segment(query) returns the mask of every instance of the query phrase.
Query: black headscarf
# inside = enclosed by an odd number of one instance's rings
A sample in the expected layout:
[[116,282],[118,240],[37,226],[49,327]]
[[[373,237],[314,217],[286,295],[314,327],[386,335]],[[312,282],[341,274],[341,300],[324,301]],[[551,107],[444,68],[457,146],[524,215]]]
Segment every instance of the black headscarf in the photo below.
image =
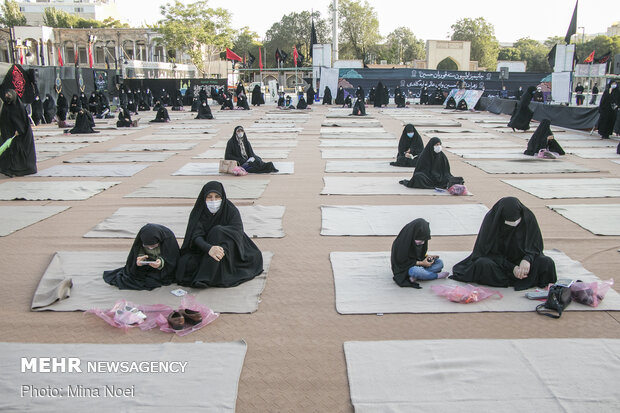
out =
[[331,105],[332,103],[332,96],[330,88],[326,86],[324,91],[323,104],[326,104]]
[[380,107],[385,103],[384,100],[384,96],[386,91],[382,83],[383,82],[378,82],[375,92],[375,96],[374,103],[373,102],[374,107]]
[[253,157],[256,159],[251,163],[251,167],[247,171],[251,173],[265,173],[278,172],[278,169],[274,166],[273,162],[265,162],[254,152],[245,132],[244,130],[242,141],[246,157],[243,153],[238,139],[236,135],[238,130],[243,128],[241,126],[237,126],[234,130],[231,138],[228,140],[225,151],[225,160],[236,160],[239,166],[243,165],[247,162],[249,158]]
[[[404,156],[408,149],[409,153],[415,157],[421,154],[424,149],[424,145],[422,139],[420,135],[417,131],[413,124],[407,124],[402,131],[398,146],[398,152],[397,156]],[[414,133],[413,138],[406,135],[409,133]]]
[[358,116],[365,116],[366,112],[365,105],[362,98],[357,98],[352,111],[352,114]]
[[343,105],[345,101],[344,90],[342,86],[339,86],[336,97],[335,102],[336,105]]
[[[400,287],[409,287],[420,288],[419,284],[415,282],[411,282],[408,275],[408,270],[413,266],[415,266],[417,261],[422,261],[426,256],[428,249],[428,242],[431,238],[430,226],[428,222],[421,218],[414,220],[402,228],[392,245],[391,254],[391,265],[394,280]],[[415,240],[426,241],[421,245],[416,245]]]
[[4,144],[6,140],[13,138],[9,147],[0,156],[0,173],[9,176],[22,176],[37,173],[36,160],[36,154],[33,134],[30,122],[25,108],[21,100],[14,89],[5,89],[1,97],[4,103],[0,115],[0,145]]
[[438,143],[442,143],[439,138],[433,136],[428,142],[419,156],[415,170],[412,179],[408,181],[406,186],[416,188],[421,188],[432,189],[437,187],[445,189],[451,176],[449,161],[443,151],[438,153],[434,152],[434,146]]
[[241,107],[242,108],[245,110],[250,110],[247,97],[244,92],[237,95],[237,107]]
[[33,121],[35,125],[39,125],[44,119],[43,104],[40,99],[40,98],[37,94],[34,98],[34,100],[31,105],[32,112],[31,115]]
[[[181,251],[182,256],[177,267],[176,279],[179,284],[198,288],[213,287],[232,287],[249,280],[263,272],[263,262],[261,252],[251,239],[245,234],[240,214],[237,208],[227,198],[223,185],[216,181],[211,181],[204,185],[191,211]],[[222,199],[220,209],[214,214],[209,211],[206,205],[206,196],[212,192],[218,193]],[[208,255],[208,250],[213,246],[221,246],[225,252],[224,258],[218,262]]]
[[306,92],[306,97],[307,103],[308,105],[312,105],[314,102],[315,95],[316,93],[312,86],[313,85],[310,85]]
[[66,119],[67,112],[68,108],[68,104],[66,99],[63,93],[61,92],[58,96],[56,103],[56,108],[57,112],[58,120],[63,121],[67,120]]
[[201,102],[201,103],[198,107],[198,113],[196,117],[196,119],[213,119],[213,115],[212,114],[211,109],[206,100],[205,100]]
[[132,121],[130,113],[125,107],[121,107],[119,111],[117,125],[117,127],[131,127]]
[[91,113],[84,109],[80,109],[80,110],[77,114],[75,125],[68,133],[75,134],[100,133],[94,130],[95,123],[93,117]]
[[81,107],[81,103],[79,100],[77,95],[75,93],[72,97],[70,104],[69,111],[74,114],[76,114],[79,110]]
[[[141,290],[149,290],[173,283],[175,279],[175,273],[180,253],[179,247],[174,232],[162,225],[149,223],[142,227],[136,237],[127,258],[125,266],[112,271],[104,271],[103,276],[105,282],[120,289]],[[160,269],[153,268],[149,265],[137,266],[137,256],[148,255],[144,245],[150,246],[159,244],[159,256],[164,260],[164,266]]]
[[536,130],[528,142],[527,148],[524,152],[524,154],[532,156],[536,155],[541,149],[547,149],[550,151],[555,152],[561,155],[565,154],[564,150],[558,142],[554,139],[548,140],[548,136],[553,136],[550,125],[550,119],[543,119]]
[[167,109],[162,105],[160,105],[157,110],[157,113],[155,119],[150,121],[151,122],[166,122],[170,120],[170,118]]
[[251,100],[252,105],[256,105],[260,106],[260,105],[265,103],[264,99],[263,98],[261,89],[260,85],[256,84],[252,91],[252,95]]
[[56,105],[51,95],[50,94],[46,94],[46,98],[43,104],[43,107],[45,119],[46,123],[50,123],[53,121],[54,117],[56,114]]
[[298,99],[297,109],[307,109],[308,104],[304,98],[303,95],[300,95]]

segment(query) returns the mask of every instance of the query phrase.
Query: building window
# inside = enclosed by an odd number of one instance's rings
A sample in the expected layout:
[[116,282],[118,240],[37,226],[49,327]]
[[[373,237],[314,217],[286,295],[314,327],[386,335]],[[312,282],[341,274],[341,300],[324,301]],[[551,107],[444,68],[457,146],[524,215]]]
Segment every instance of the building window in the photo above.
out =
[[25,10],[26,12],[25,7],[20,6],[19,8],[20,12],[25,12]]
[[82,13],[84,12],[84,8],[82,7],[75,7],[74,10],[75,13]]

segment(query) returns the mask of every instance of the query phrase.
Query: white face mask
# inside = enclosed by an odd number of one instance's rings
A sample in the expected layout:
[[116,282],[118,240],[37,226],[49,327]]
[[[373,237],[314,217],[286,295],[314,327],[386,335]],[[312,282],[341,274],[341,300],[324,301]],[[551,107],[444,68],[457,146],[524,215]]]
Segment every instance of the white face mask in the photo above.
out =
[[209,211],[213,214],[217,213],[221,206],[222,200],[220,199],[221,200],[210,201],[206,201],[206,204]]
[[616,84],[612,84],[611,86],[611,90],[612,89],[616,88],[617,85]]
[[410,139],[411,138],[414,136],[414,133],[407,133],[407,135]]
[[238,131],[236,134],[237,137],[239,138],[243,138],[244,134],[244,132],[242,131]]
[[515,227],[521,222],[521,218],[519,218],[515,221],[505,221],[505,224],[510,226]]
[[426,242],[423,240],[415,240],[415,244],[419,246],[424,244]]
[[440,145],[435,145],[433,148],[435,153],[440,153],[442,150],[442,146]]

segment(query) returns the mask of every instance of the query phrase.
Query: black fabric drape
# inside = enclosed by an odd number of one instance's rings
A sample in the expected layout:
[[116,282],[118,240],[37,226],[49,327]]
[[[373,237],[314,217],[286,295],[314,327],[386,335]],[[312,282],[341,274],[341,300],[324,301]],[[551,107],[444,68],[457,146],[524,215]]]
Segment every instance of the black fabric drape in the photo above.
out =
[[[393,274],[393,279],[400,287],[409,287],[420,288],[419,284],[415,282],[411,282],[408,273],[409,268],[416,265],[417,261],[422,261],[426,256],[428,249],[428,242],[431,238],[430,226],[428,222],[421,218],[417,218],[403,227],[396,238],[393,242],[391,250],[391,267]],[[425,241],[423,245],[417,245],[414,240]]]
[[27,175],[37,173],[35,144],[31,125],[25,108],[21,100],[13,89],[8,89],[2,95],[2,99],[4,103],[0,115],[0,145],[4,144],[6,140],[14,137],[9,147],[0,156],[0,173],[10,177]]
[[[104,271],[103,278],[106,283],[116,286],[120,289],[139,290],[152,290],[159,287],[172,284],[175,280],[175,274],[180,254],[180,250],[174,232],[162,225],[149,223],[142,227],[135,239],[127,258],[125,266],[111,271]],[[141,255],[148,255],[148,250],[144,249],[144,245],[150,245],[159,244],[160,255],[164,262],[164,267],[158,270],[148,265],[137,266],[137,258]]]
[[[498,287],[514,286],[515,290],[521,290],[531,288],[535,286],[544,287],[557,280],[555,266],[552,259],[543,255],[544,243],[535,215],[516,198],[512,197],[506,197],[499,200],[486,215],[481,226],[471,255],[454,265],[452,279],[465,282],[471,282]],[[514,268],[519,265],[522,260],[526,260],[531,264],[528,276],[522,279],[516,278],[513,273]],[[506,225],[505,221],[516,221],[521,220],[517,226]]]
[[527,148],[524,152],[524,154],[532,156],[536,155],[541,149],[547,149],[560,155],[564,155],[565,153],[563,149],[556,139],[548,140],[548,136],[553,136],[550,125],[550,119],[544,119],[540,124],[528,142]]
[[[395,162],[389,163],[393,166],[410,167],[415,167],[417,163],[419,156],[425,148],[421,137],[415,128],[413,124],[407,124],[402,131],[398,146],[398,151]],[[406,157],[407,150],[413,157],[413,159]],[[413,133],[412,138],[407,135]]]
[[436,188],[446,188],[449,179],[453,177],[451,174],[449,162],[443,151],[438,153],[434,152],[434,147],[437,143],[441,143],[440,138],[434,137],[429,140],[421,154],[419,155],[415,171],[412,178],[408,181],[403,182],[407,187],[431,189]]
[[[243,225],[239,211],[227,198],[223,185],[215,180],[204,185],[191,211],[181,251],[181,257],[178,264],[176,274],[176,282],[181,285],[195,288],[218,287],[232,287],[252,279],[263,272],[263,261],[261,252],[251,239],[244,232]],[[211,191],[220,194],[222,201],[220,209],[214,214],[207,209],[205,201],[207,196]],[[212,258],[208,253],[212,246],[221,246],[225,252],[224,258],[219,262]]]

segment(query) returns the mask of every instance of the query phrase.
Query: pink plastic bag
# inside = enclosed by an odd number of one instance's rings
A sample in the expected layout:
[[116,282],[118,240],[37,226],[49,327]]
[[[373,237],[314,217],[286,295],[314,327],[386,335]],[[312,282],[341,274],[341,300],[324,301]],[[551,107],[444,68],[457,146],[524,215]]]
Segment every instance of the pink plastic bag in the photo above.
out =
[[138,327],[143,330],[147,330],[154,327],[151,323],[163,314],[166,316],[174,309],[166,305],[161,304],[155,305],[149,305],[143,306],[134,304],[125,300],[120,300],[115,303],[113,307],[109,309],[92,309],[85,312],[88,313],[93,313],[114,327],[122,329],[126,332],[129,328]]
[[497,294],[500,299],[504,296],[498,291],[489,289],[489,288],[467,284],[468,285],[434,285],[430,288],[437,294],[445,297],[450,301],[464,304],[478,302]]
[[604,298],[607,292],[614,283],[613,278],[600,283],[596,282],[586,283],[587,282],[577,281],[570,286],[572,300],[576,302],[594,307],[597,307]]
[[448,192],[452,195],[469,195],[469,193],[467,190],[466,186],[461,184],[454,184],[448,188]]
[[232,171],[233,175],[238,176],[244,176],[248,174],[248,173],[245,169],[240,166],[237,166],[232,169]]
[[148,322],[159,326],[160,330],[165,332],[174,333],[180,336],[183,336],[200,329],[208,324],[209,324],[219,317],[219,314],[214,312],[209,308],[197,302],[194,296],[190,295],[186,295],[182,299],[181,305],[179,309],[188,309],[201,312],[202,318],[202,322],[195,325],[186,324],[184,329],[179,330],[175,330],[170,327],[167,320],[168,313],[164,315],[160,314],[157,318]]

